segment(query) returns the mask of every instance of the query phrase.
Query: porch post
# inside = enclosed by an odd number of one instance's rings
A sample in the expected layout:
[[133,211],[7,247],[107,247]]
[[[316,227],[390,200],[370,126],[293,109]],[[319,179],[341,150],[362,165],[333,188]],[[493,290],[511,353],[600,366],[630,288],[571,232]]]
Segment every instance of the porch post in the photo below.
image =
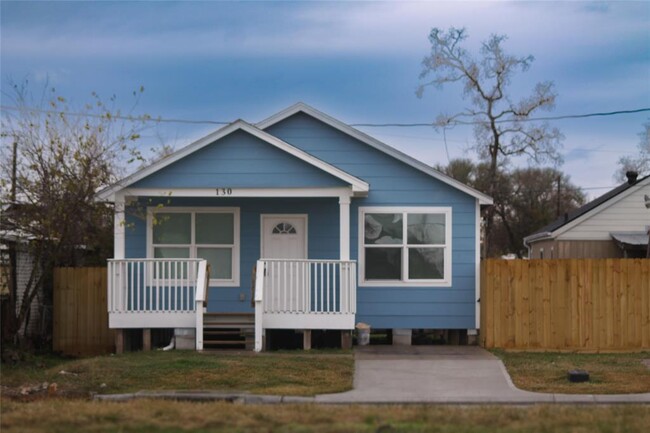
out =
[[118,192],[115,194],[114,209],[114,253],[113,257],[116,259],[125,259],[125,197],[123,192]]
[[351,200],[349,195],[339,195],[340,219],[340,253],[339,260],[350,260],[350,206]]

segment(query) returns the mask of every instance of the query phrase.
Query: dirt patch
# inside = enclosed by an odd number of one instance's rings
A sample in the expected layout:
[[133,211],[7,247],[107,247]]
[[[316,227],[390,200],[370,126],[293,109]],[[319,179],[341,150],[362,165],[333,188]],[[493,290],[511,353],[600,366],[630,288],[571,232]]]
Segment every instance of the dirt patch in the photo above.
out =
[[641,363],[646,366],[646,367],[650,369],[650,357],[649,359],[645,359],[641,360]]

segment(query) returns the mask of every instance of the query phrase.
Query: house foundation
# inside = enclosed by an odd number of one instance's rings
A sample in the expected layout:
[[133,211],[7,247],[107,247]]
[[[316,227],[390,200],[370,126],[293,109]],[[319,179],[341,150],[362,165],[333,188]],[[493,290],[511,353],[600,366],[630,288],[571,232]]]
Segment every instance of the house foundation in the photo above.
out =
[[180,350],[196,350],[196,330],[192,328],[175,328],[174,333],[175,349]]
[[392,336],[392,344],[398,346],[410,346],[412,341],[412,329],[406,329],[399,328],[393,329]]

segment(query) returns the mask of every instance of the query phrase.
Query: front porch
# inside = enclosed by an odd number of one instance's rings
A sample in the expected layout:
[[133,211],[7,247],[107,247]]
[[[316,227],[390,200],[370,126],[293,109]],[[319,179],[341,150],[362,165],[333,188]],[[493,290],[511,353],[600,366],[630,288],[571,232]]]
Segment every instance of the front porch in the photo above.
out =
[[115,192],[115,258],[109,261],[109,327],[113,329],[166,329],[185,330],[185,343],[192,339],[197,350],[236,343],[227,339],[240,334],[242,343],[259,351],[264,349],[264,336],[267,329],[294,330],[305,333],[305,347],[309,347],[310,330],[341,330],[348,336],[354,327],[356,308],[356,262],[350,261],[351,199],[367,194],[367,185],[333,187],[257,188],[181,188],[161,189],[149,187],[125,188]]
[[[356,262],[339,260],[316,260],[260,259],[256,264],[253,283],[254,293],[254,350],[259,351],[264,350],[264,336],[267,329],[292,329],[305,331],[305,348],[309,347],[308,337],[311,330],[337,330],[348,331],[354,328],[356,308]],[[205,316],[209,297],[210,268],[204,259],[113,259],[108,262],[108,294],[109,327],[116,329],[137,329],[168,328],[194,330],[196,350],[203,350],[206,327],[216,333],[214,325],[219,313],[211,313],[208,323]]]

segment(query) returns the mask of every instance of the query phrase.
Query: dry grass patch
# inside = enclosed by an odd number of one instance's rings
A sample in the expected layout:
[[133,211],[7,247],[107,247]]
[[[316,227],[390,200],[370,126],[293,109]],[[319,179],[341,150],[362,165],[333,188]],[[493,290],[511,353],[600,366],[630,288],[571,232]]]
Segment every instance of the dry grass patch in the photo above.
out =
[[0,426],[3,432],[40,433],[76,432],[179,432],[286,432],[317,433],[380,432],[384,433],[413,432],[605,432],[645,432],[650,424],[650,407],[625,405],[604,407],[588,406],[536,406],[528,407],[478,406],[469,407],[447,406],[343,406],[287,405],[262,406],[256,405],[234,405],[226,403],[193,403],[139,400],[128,403],[114,403],[60,400],[44,400],[27,404],[3,400]]
[[[576,394],[608,394],[641,393],[650,392],[650,369],[642,362],[650,357],[650,353],[646,352],[638,353],[621,353],[599,354],[511,352],[495,350],[494,354],[502,359],[516,386],[529,391]],[[583,383],[572,383],[567,380],[567,372],[574,369],[580,369],[588,371],[590,375],[590,381]]]
[[244,391],[261,394],[310,395],[339,392],[351,389],[354,365],[352,353],[333,354],[320,352],[270,353],[257,354],[245,353],[202,354],[194,352],[175,351],[171,352],[140,352],[114,356],[106,356],[75,360],[66,360],[54,358],[34,358],[17,366],[3,366],[0,381],[4,388],[4,394],[9,395],[23,387],[45,382],[58,384],[58,394],[77,396],[92,392],[105,393],[118,393],[142,390],[203,389],[231,391]]

